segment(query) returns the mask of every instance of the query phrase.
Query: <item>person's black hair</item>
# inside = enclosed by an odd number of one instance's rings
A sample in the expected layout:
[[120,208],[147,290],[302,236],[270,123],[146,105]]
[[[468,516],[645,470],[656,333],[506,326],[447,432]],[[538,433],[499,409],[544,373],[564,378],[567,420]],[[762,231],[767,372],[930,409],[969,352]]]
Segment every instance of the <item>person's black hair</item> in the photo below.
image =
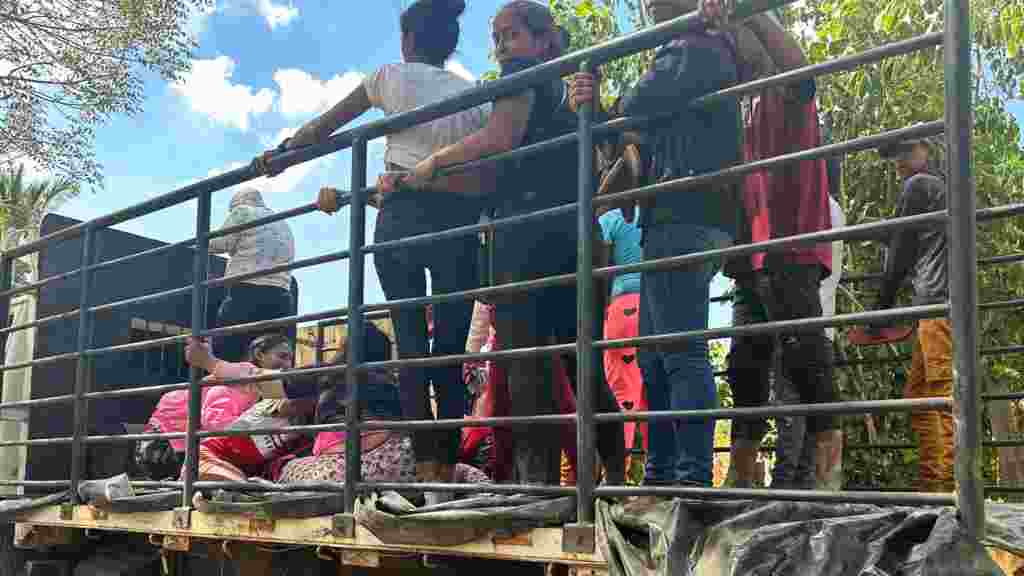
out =
[[258,353],[264,353],[282,344],[291,344],[290,340],[287,335],[275,332],[258,337],[252,340],[248,346],[247,361],[256,364],[256,357]]
[[518,16],[527,30],[535,37],[550,37],[551,45],[544,59],[549,60],[561,56],[569,47],[571,38],[567,30],[556,22],[550,8],[546,2],[540,2],[536,0],[510,0],[503,5],[499,12],[509,10]]
[[442,67],[455,51],[460,37],[460,27],[458,19],[466,8],[464,0],[418,0],[401,13],[400,24],[403,35],[413,33],[415,53],[429,64]]

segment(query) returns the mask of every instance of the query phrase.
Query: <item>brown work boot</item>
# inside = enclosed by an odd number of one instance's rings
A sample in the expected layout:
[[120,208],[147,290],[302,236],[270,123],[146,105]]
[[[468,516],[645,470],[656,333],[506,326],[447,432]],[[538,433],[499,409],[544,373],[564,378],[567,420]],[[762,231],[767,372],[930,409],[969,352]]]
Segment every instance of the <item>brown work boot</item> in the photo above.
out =
[[841,491],[843,486],[842,462],[843,458],[843,432],[839,430],[830,430],[817,433],[816,438],[816,452],[815,456],[816,476],[816,482],[818,490],[833,491]]
[[729,469],[723,487],[744,489],[753,488],[756,480],[756,460],[760,445],[750,440],[740,439],[734,439],[730,448],[730,454]]

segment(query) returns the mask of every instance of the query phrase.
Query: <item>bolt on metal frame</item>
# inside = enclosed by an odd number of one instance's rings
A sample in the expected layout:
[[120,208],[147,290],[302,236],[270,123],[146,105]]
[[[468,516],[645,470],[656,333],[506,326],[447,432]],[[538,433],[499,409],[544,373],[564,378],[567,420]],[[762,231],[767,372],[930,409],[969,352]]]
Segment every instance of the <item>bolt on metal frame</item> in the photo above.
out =
[[[64,229],[4,253],[0,259],[0,297],[12,297],[78,275],[82,284],[79,310],[1,329],[0,334],[78,317],[78,351],[0,367],[1,371],[76,358],[78,367],[72,395],[0,404],[7,408],[74,402],[74,436],[4,443],[0,446],[71,443],[74,451],[70,481],[19,481],[0,484],[52,488],[75,487],[83,478],[84,444],[175,437],[188,440],[184,482],[137,482],[138,487],[182,487],[182,508],[189,508],[196,490],[215,488],[268,490],[264,484],[197,481],[197,452],[200,438],[235,433],[199,431],[201,374],[193,369],[189,383],[90,393],[91,358],[97,354],[133,350],[183,341],[183,336],[97,349],[90,348],[90,319],[95,311],[187,293],[192,295],[192,335],[205,336],[238,333],[348,316],[349,328],[346,365],[321,366],[288,371],[285,377],[347,371],[350,406],[358,406],[358,375],[365,370],[458,363],[472,359],[500,359],[575,352],[580,390],[576,414],[474,419],[473,426],[577,422],[580,465],[577,487],[375,483],[361,481],[358,433],[346,437],[346,482],[301,486],[301,490],[343,491],[346,512],[352,513],[360,490],[388,489],[576,495],[578,499],[577,529],[594,529],[594,497],[646,494],[711,498],[800,500],[958,506],[969,538],[977,540],[984,535],[984,495],[978,466],[981,439],[976,267],[976,222],[1024,214],[1024,204],[977,210],[971,168],[971,122],[969,1],[945,0],[945,31],[885,45],[864,53],[798,69],[705,96],[694,105],[839,71],[942,44],[945,53],[945,119],[731,167],[599,198],[592,198],[593,136],[642,127],[651,119],[628,118],[595,125],[590,105],[578,111],[578,132],[445,170],[453,172],[574,143],[578,146],[580,182],[577,202],[525,215],[367,246],[364,225],[367,192],[367,141],[516,93],[578,69],[589,70],[611,60],[657,46],[699,23],[695,12],[557,59],[427,106],[339,133],[322,143],[276,154],[269,162],[279,170],[346,148],[352,148],[352,191],[339,199],[350,206],[349,249],[248,274],[218,279],[208,279],[208,245],[211,238],[316,211],[313,203],[226,230],[210,231],[211,194],[262,175],[254,165],[227,172],[105,216]],[[680,419],[827,413],[856,413],[919,409],[953,410],[957,421],[956,494],[794,491],[659,487],[596,486],[593,471],[597,424],[665,418]],[[949,315],[954,323],[955,398],[845,402],[800,406],[610,414],[597,414],[589,387],[598,350],[778,331],[789,328],[849,325],[883,319],[915,319]],[[832,240],[876,238],[900,227],[943,226],[950,232],[950,303],[720,329],[684,332],[611,341],[594,340],[592,279],[627,272],[667,270],[717,257],[731,257]],[[708,183],[797,162],[874,149],[886,143],[944,133],[950,164],[948,210],[629,265],[592,269],[591,238],[594,205],[664,193],[683,193]],[[365,255],[569,212],[577,214],[578,265],[576,274],[371,305],[363,301]],[[364,363],[362,326],[368,313],[571,283],[577,284],[578,330],[576,343],[467,355]],[[349,292],[347,308],[212,329],[205,327],[206,290],[255,276],[349,259]],[[157,393],[186,388],[191,391],[187,431],[176,434],[89,436],[85,427],[87,401]],[[90,272],[187,245],[196,247],[192,286],[90,308]],[[197,238],[94,264],[96,231],[197,198]],[[76,237],[83,237],[82,267],[13,289],[12,263],[19,257]],[[260,432],[389,429],[459,428],[466,420],[378,422],[360,421],[358,410],[349,410],[344,424],[266,429]],[[750,0],[737,7],[736,21],[794,0]],[[233,385],[275,378],[264,376],[227,381]],[[1017,261],[1014,254],[990,262]]]

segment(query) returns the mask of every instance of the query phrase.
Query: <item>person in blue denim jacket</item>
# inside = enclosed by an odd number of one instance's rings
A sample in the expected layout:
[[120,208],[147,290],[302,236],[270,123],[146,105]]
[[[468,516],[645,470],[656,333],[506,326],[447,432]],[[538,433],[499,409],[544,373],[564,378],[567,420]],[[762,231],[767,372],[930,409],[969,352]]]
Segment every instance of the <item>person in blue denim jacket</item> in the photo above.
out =
[[[652,67],[622,98],[619,113],[628,116],[660,117],[642,139],[649,185],[713,172],[741,161],[741,150],[738,102],[733,98],[721,99],[710,105],[692,106],[692,100],[735,84],[738,76],[735,49],[730,37],[709,27],[679,35],[658,49]],[[642,216],[644,258],[657,259],[726,247],[733,241],[739,216],[738,193],[733,183],[713,183],[685,190],[665,190],[653,201],[645,201]],[[689,339],[640,350],[639,357],[651,411],[716,409],[718,401],[705,339]],[[710,281],[720,268],[719,261],[708,261],[665,271],[642,273],[640,336],[707,329]],[[710,420],[651,421],[645,485],[682,485],[704,487],[712,485],[714,422]],[[694,0],[644,0],[648,12],[657,24],[680,16],[696,8]],[[581,73],[571,78],[571,105],[595,101],[595,76]]]

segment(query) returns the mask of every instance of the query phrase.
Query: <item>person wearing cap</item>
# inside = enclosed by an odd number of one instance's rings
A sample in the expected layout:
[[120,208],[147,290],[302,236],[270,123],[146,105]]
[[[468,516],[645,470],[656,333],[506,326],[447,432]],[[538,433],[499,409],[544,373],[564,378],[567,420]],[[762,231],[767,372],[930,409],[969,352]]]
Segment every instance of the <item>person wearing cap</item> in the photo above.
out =
[[[892,234],[889,241],[880,296],[876,308],[889,309],[895,304],[897,294],[906,277],[910,276],[913,288],[913,305],[943,303],[948,300],[948,241],[944,227],[900,228]],[[946,176],[939,163],[941,153],[936,143],[923,139],[902,142],[881,148],[879,152],[882,157],[893,161],[903,184],[897,202],[895,217],[903,217],[946,209]],[[952,335],[950,321],[944,317],[918,320],[913,340],[911,370],[904,389],[905,398],[952,397]],[[950,492],[954,487],[954,432],[952,416],[949,412],[931,411],[914,411],[911,415],[911,426],[920,444],[918,488],[923,491]],[[869,327],[867,332],[878,334],[884,325],[880,323]]]
[[[214,254],[227,254],[229,258],[225,274],[226,278],[292,263],[295,255],[294,239],[290,226],[286,221],[279,221],[213,238],[209,241],[209,253]],[[293,291],[298,289],[289,270],[256,277],[228,285],[226,295],[218,310],[216,327],[248,323],[284,317],[295,313]],[[230,228],[270,216],[274,212],[267,207],[259,190],[251,187],[242,187],[232,196],[227,217],[222,228]],[[228,362],[239,362],[244,359],[252,338],[250,334],[240,333],[215,338],[214,348],[219,356]],[[294,326],[278,330],[294,341]]]

